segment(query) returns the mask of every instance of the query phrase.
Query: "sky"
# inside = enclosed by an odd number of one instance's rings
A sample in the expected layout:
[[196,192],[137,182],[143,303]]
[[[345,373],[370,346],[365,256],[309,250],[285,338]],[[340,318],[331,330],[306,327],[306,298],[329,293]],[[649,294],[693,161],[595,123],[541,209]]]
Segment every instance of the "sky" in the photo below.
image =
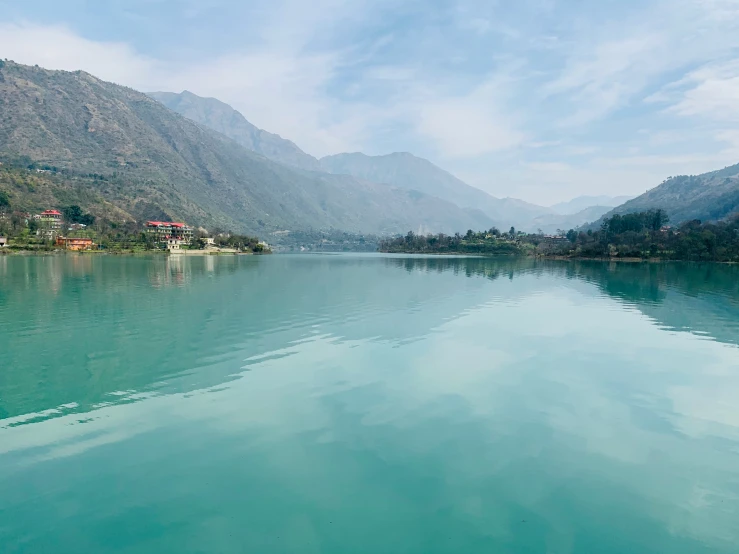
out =
[[428,159],[471,184],[500,197],[512,196],[545,206],[581,195],[638,195],[673,175],[702,173],[739,162],[739,0],[104,0],[0,0],[0,57],[52,69],[85,70],[99,77],[143,91],[189,91],[228,102],[255,125],[290,139],[315,157],[356,150],[374,155],[406,150]]

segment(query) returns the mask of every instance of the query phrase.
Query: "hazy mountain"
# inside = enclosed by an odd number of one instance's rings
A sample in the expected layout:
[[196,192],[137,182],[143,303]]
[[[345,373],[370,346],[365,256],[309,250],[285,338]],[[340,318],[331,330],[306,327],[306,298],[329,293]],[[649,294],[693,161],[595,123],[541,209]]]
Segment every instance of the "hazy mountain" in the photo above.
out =
[[461,207],[479,209],[492,219],[500,228],[512,225],[523,228],[530,227],[532,221],[535,217],[551,212],[551,210],[512,198],[500,199],[469,185],[425,159],[419,158],[409,153],[397,153],[381,156],[370,156],[360,153],[350,153],[325,157],[320,160],[321,166],[330,173],[350,175],[372,181],[420,191],[454,203]]
[[170,92],[155,92],[146,94],[185,117],[210,128],[234,140],[243,146],[268,158],[281,163],[313,171],[321,171],[321,166],[317,159],[304,152],[292,142],[277,135],[258,128],[252,124],[239,112],[228,105],[214,98],[204,98],[187,91],[178,94]]
[[561,230],[565,230],[573,229],[598,220],[602,216],[606,213],[612,210],[612,206],[591,206],[573,214],[547,214],[535,218],[533,223],[537,229],[541,229],[544,233],[551,234]]
[[633,196],[608,196],[602,195],[600,196],[580,196],[566,202],[562,202],[551,206],[551,210],[558,214],[568,215],[569,214],[576,214],[588,208],[601,206],[613,208],[620,205],[633,198]]
[[[465,210],[432,196],[348,177],[302,171],[279,164],[249,150],[221,134],[189,120],[142,93],[102,81],[87,73],[54,71],[6,62],[0,68],[0,153],[19,155],[66,170],[63,187],[50,179],[46,198],[64,206],[72,197],[66,191],[75,189],[75,175],[100,175],[88,180],[95,189],[74,192],[93,213],[123,212],[139,219],[155,214],[186,220],[196,225],[216,225],[263,234],[278,229],[334,228],[366,232],[402,232],[420,229],[449,232],[485,227],[490,221],[479,212]],[[14,204],[31,202],[29,186],[17,182],[7,191]]]
[[234,139],[242,145],[273,160],[311,171],[323,171],[337,175],[349,175],[369,181],[422,192],[453,203],[462,208],[480,210],[501,227],[514,226],[531,229],[532,218],[551,211],[513,198],[498,199],[476,188],[470,186],[428,161],[406,153],[396,153],[385,156],[371,157],[360,153],[329,156],[319,161],[301,150],[292,142],[257,128],[240,113],[217,99],[201,97],[186,91],[179,94],[167,92],[148,93],[152,97],[184,116]]
[[606,215],[629,213],[661,208],[667,211],[673,224],[678,224],[687,220],[698,219],[704,221],[719,220],[739,211],[739,164],[696,176],[682,176],[670,177],[658,186],[610,211]]

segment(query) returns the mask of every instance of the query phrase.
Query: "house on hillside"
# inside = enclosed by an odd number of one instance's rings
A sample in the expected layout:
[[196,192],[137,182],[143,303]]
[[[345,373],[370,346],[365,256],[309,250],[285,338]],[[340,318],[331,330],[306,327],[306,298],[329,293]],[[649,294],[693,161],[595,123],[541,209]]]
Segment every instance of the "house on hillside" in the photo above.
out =
[[180,250],[183,244],[187,244],[187,241],[184,241],[177,238],[171,238],[171,237],[166,240],[166,248],[170,251],[175,251]]
[[7,246],[8,240],[6,237],[0,236],[0,248]]
[[60,211],[54,210],[47,210],[38,215],[38,219],[40,223],[44,228],[48,229],[57,230],[61,228],[62,222],[62,215]]
[[[173,222],[148,221],[145,226],[146,232],[152,236],[156,242],[166,245],[169,249],[170,240],[178,241],[177,246],[191,241],[193,234],[193,228],[183,223]],[[176,245],[173,241],[172,245]]]

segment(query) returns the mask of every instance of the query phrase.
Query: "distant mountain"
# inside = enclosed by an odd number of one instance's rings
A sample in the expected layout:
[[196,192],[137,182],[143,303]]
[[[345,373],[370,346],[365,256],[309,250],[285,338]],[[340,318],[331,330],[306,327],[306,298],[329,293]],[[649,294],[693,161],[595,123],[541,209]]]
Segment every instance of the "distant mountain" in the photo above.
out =
[[196,122],[206,126],[234,140],[243,146],[272,160],[288,165],[312,171],[321,171],[321,166],[317,159],[304,152],[294,143],[277,135],[260,129],[252,124],[239,112],[227,104],[213,98],[204,98],[187,91],[181,93],[163,92],[146,93],[172,110]]
[[465,210],[479,210],[500,227],[516,226],[523,229],[531,229],[531,219],[551,210],[514,199],[498,199],[477,188],[472,187],[428,161],[406,153],[396,153],[383,156],[371,157],[360,153],[335,155],[318,160],[299,149],[293,142],[255,127],[240,113],[228,105],[216,99],[200,97],[187,91],[181,93],[161,92],[149,93],[150,96],[174,111],[192,120],[227,136],[247,148],[275,161],[309,171],[322,171],[337,175],[348,175],[368,181],[421,192],[453,203]]
[[739,211],[739,164],[696,176],[682,176],[670,177],[658,186],[608,212],[604,217],[608,217],[612,215],[637,212],[660,208],[666,210],[673,224],[678,224],[687,220],[698,219],[705,221],[720,220]]
[[357,232],[392,233],[419,230],[452,232],[485,227],[490,220],[480,212],[465,209],[429,195],[350,177],[303,171],[277,163],[249,150],[221,134],[189,120],[142,93],[100,80],[85,72],[51,71],[5,61],[0,68],[0,155],[20,156],[61,169],[59,178],[44,180],[44,197],[39,197],[30,181],[12,180],[0,186],[14,204],[36,209],[68,205],[72,199],[95,215],[112,214],[139,220],[150,217],[184,219],[192,224],[265,234],[273,230],[333,228]]
[[555,233],[559,230],[568,230],[577,228],[588,223],[596,221],[606,213],[612,210],[612,206],[591,206],[573,214],[547,214],[535,218],[533,223],[537,229],[541,229],[544,233],[551,234]]
[[567,215],[574,215],[588,208],[599,206],[611,207],[612,208],[620,205],[633,198],[633,196],[602,196],[580,196],[566,202],[562,202],[551,206],[551,210],[558,214]]
[[454,203],[463,208],[474,208],[483,212],[502,228],[512,225],[523,228],[530,227],[532,219],[552,211],[520,200],[510,198],[500,199],[469,185],[428,161],[408,153],[396,153],[380,156],[370,156],[360,153],[348,153],[325,157],[320,160],[321,166],[330,173],[350,175],[375,182],[388,184],[398,187],[420,191]]

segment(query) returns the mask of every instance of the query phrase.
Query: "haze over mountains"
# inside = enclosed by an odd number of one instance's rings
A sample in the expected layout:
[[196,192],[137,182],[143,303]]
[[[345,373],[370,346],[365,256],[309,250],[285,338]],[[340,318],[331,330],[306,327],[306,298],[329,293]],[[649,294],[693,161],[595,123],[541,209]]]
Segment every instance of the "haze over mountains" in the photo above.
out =
[[275,161],[309,171],[321,171],[321,165],[317,159],[304,152],[291,141],[258,128],[252,124],[239,112],[217,99],[200,97],[188,91],[182,93],[154,92],[147,94],[174,111],[194,121],[202,124],[234,140],[245,147]]
[[[556,216],[555,210],[511,198],[497,198],[464,182],[428,161],[408,153],[396,153],[380,156],[369,156],[362,153],[344,153],[317,159],[300,150],[293,142],[262,130],[253,125],[241,114],[230,106],[216,99],[200,97],[187,91],[180,93],[156,92],[148,94],[182,115],[219,132],[233,139],[243,146],[278,162],[313,171],[320,170],[336,175],[346,175],[377,183],[385,184],[430,195],[455,204],[466,211],[473,210],[479,220],[480,211],[494,224],[501,228],[515,227],[527,230],[534,230],[539,226],[554,231],[557,227],[546,220],[537,219],[547,215]],[[574,221],[583,222],[579,216],[573,219],[556,217],[556,225],[567,225]],[[594,219],[609,209],[605,207]]]
[[586,195],[577,197],[569,201],[560,203],[550,206],[551,210],[557,214],[566,215],[572,215],[597,206],[604,207],[608,207],[612,208],[620,205],[634,197],[632,196],[609,196],[605,195],[593,196]]
[[[74,198],[96,214],[107,204],[137,220],[156,214],[163,218],[184,219],[196,225],[215,226],[263,234],[276,230],[333,228],[356,232],[395,233],[417,230],[452,232],[467,228],[486,228],[492,223],[481,213],[463,209],[433,196],[348,177],[300,170],[272,161],[251,151],[227,137],[178,114],[142,93],[100,80],[84,72],[51,71],[4,61],[0,70],[0,153],[27,156],[34,161],[85,174],[94,173],[106,177],[95,190],[76,191]],[[67,183],[63,190],[52,190],[47,202],[67,206],[74,183]],[[26,206],[29,191],[20,186],[8,191],[14,206]]]
[[[428,161],[405,152],[372,157],[361,153],[336,154],[319,160],[302,151],[294,142],[253,126],[242,114],[217,99],[199,97],[189,92],[145,94],[100,80],[84,72],[53,71],[0,61],[0,155],[21,155],[39,163],[66,169],[66,181],[51,182],[43,195],[19,185],[7,191],[15,206],[30,210],[76,202],[96,214],[112,214],[127,219],[161,218],[184,219],[196,225],[266,234],[279,230],[338,229],[360,233],[455,232],[492,227],[551,232],[591,223],[606,214],[664,208],[676,223],[689,219],[720,219],[734,213],[739,205],[739,165],[695,177],[674,177],[641,196],[619,205],[626,197],[584,196],[546,208],[512,198],[497,198],[466,183]],[[100,184],[92,188],[74,180],[73,174],[100,175]]]

